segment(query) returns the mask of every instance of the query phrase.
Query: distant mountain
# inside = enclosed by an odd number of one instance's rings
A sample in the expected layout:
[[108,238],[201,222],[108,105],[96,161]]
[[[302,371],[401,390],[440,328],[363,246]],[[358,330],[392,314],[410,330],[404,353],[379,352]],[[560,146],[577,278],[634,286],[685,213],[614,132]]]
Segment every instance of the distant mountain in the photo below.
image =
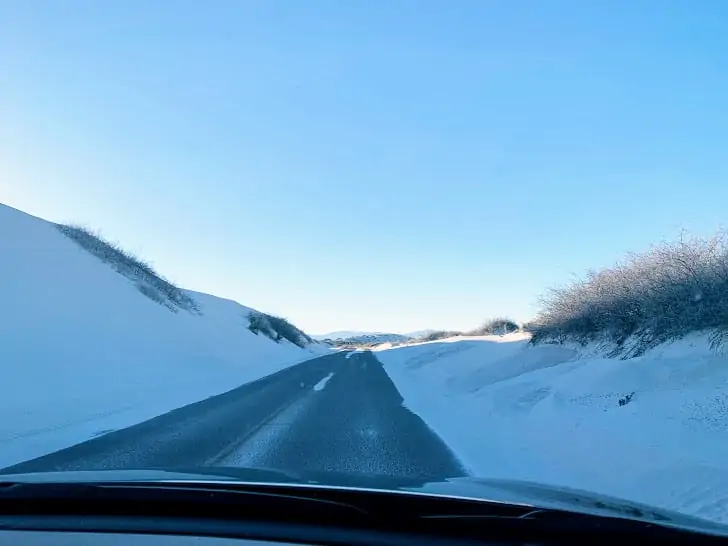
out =
[[397,342],[407,341],[411,339],[410,337],[405,335],[392,333],[376,333],[372,334],[364,334],[347,338],[344,341],[355,344],[378,344],[390,342],[390,343]]
[[332,342],[334,346],[367,346],[376,345],[384,343],[395,343],[409,341],[411,338],[405,335],[392,333],[364,333],[348,337],[326,338],[325,341]]
[[411,338],[419,338],[425,336],[434,332],[438,330],[435,329],[423,329],[425,330],[421,330],[410,332],[404,334],[402,334]]
[[398,343],[420,338],[438,330],[430,329],[424,329],[403,334],[384,332],[350,331],[345,330],[310,336],[314,339],[320,341],[325,340],[334,341],[336,346],[345,345],[370,345],[384,343]]
[[331,339],[337,339],[341,338],[344,339],[364,335],[388,335],[383,332],[352,331],[335,331],[328,333],[324,334],[312,335],[311,337],[316,340]]
[[323,334],[310,335],[313,339],[317,340],[332,339],[330,340],[341,339],[347,339],[362,336],[398,336],[403,339],[413,339],[422,337],[438,330],[434,329],[425,329],[421,330],[409,332],[401,334],[377,331],[349,331],[345,330],[332,332]]

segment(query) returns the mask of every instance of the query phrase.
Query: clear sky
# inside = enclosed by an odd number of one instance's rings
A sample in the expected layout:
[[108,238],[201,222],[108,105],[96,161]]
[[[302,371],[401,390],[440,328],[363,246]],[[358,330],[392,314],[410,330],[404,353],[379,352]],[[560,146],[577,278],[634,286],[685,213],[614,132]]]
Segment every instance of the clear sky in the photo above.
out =
[[152,262],[163,274],[186,287],[219,295],[286,317],[313,334],[338,329],[405,331],[429,327],[467,328],[494,314],[507,314],[522,320],[532,317],[543,290],[685,230],[708,235],[728,221],[728,2],[717,0],[490,1],[362,0],[100,1],[0,0],[0,201],[48,219],[86,223]]

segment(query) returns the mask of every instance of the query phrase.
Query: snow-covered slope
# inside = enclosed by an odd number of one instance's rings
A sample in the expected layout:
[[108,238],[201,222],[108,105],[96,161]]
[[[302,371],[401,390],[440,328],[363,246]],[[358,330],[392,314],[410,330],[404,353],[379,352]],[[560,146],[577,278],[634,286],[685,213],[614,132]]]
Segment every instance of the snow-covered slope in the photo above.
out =
[[474,475],[485,477],[516,478],[592,490],[721,521],[728,521],[728,358],[711,353],[706,337],[694,335],[679,342],[663,345],[638,358],[626,360],[600,358],[597,351],[550,345],[530,347],[523,335],[515,334],[501,338],[459,338],[381,351],[377,353],[405,398],[405,405],[423,417],[454,450]]
[[318,344],[302,349],[285,341],[278,343],[247,330],[249,309],[234,302],[205,294],[189,293],[198,303],[202,314],[171,310],[142,294],[132,282],[58,231],[55,225],[0,204],[0,358],[3,392],[0,402],[0,467],[71,445],[106,430],[124,427],[175,408],[233,388],[325,350]]

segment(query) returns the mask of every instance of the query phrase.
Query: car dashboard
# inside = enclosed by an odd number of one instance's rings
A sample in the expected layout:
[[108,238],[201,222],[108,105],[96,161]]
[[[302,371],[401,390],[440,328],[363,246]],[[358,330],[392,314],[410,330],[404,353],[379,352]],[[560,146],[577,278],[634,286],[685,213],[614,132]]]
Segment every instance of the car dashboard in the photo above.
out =
[[394,491],[277,484],[213,482],[198,483],[166,482],[0,483],[0,546],[17,544],[61,546],[154,545],[204,546],[277,544],[344,545],[441,545],[526,544],[530,545],[585,544],[613,544],[626,541],[644,544],[727,544],[726,535],[708,528],[705,532],[670,524],[617,517],[610,517],[477,499]]

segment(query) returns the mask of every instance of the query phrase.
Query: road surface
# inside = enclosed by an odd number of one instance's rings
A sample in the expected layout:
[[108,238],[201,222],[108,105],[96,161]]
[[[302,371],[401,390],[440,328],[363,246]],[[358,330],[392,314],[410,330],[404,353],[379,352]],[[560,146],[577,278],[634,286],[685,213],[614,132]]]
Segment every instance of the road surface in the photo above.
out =
[[402,397],[376,357],[370,352],[333,354],[307,361],[228,392],[178,409],[145,422],[3,470],[21,472],[156,468],[247,467],[271,469],[302,475],[325,472],[365,475],[392,476],[430,481],[465,475],[463,468],[440,438],[418,417],[402,405]]

